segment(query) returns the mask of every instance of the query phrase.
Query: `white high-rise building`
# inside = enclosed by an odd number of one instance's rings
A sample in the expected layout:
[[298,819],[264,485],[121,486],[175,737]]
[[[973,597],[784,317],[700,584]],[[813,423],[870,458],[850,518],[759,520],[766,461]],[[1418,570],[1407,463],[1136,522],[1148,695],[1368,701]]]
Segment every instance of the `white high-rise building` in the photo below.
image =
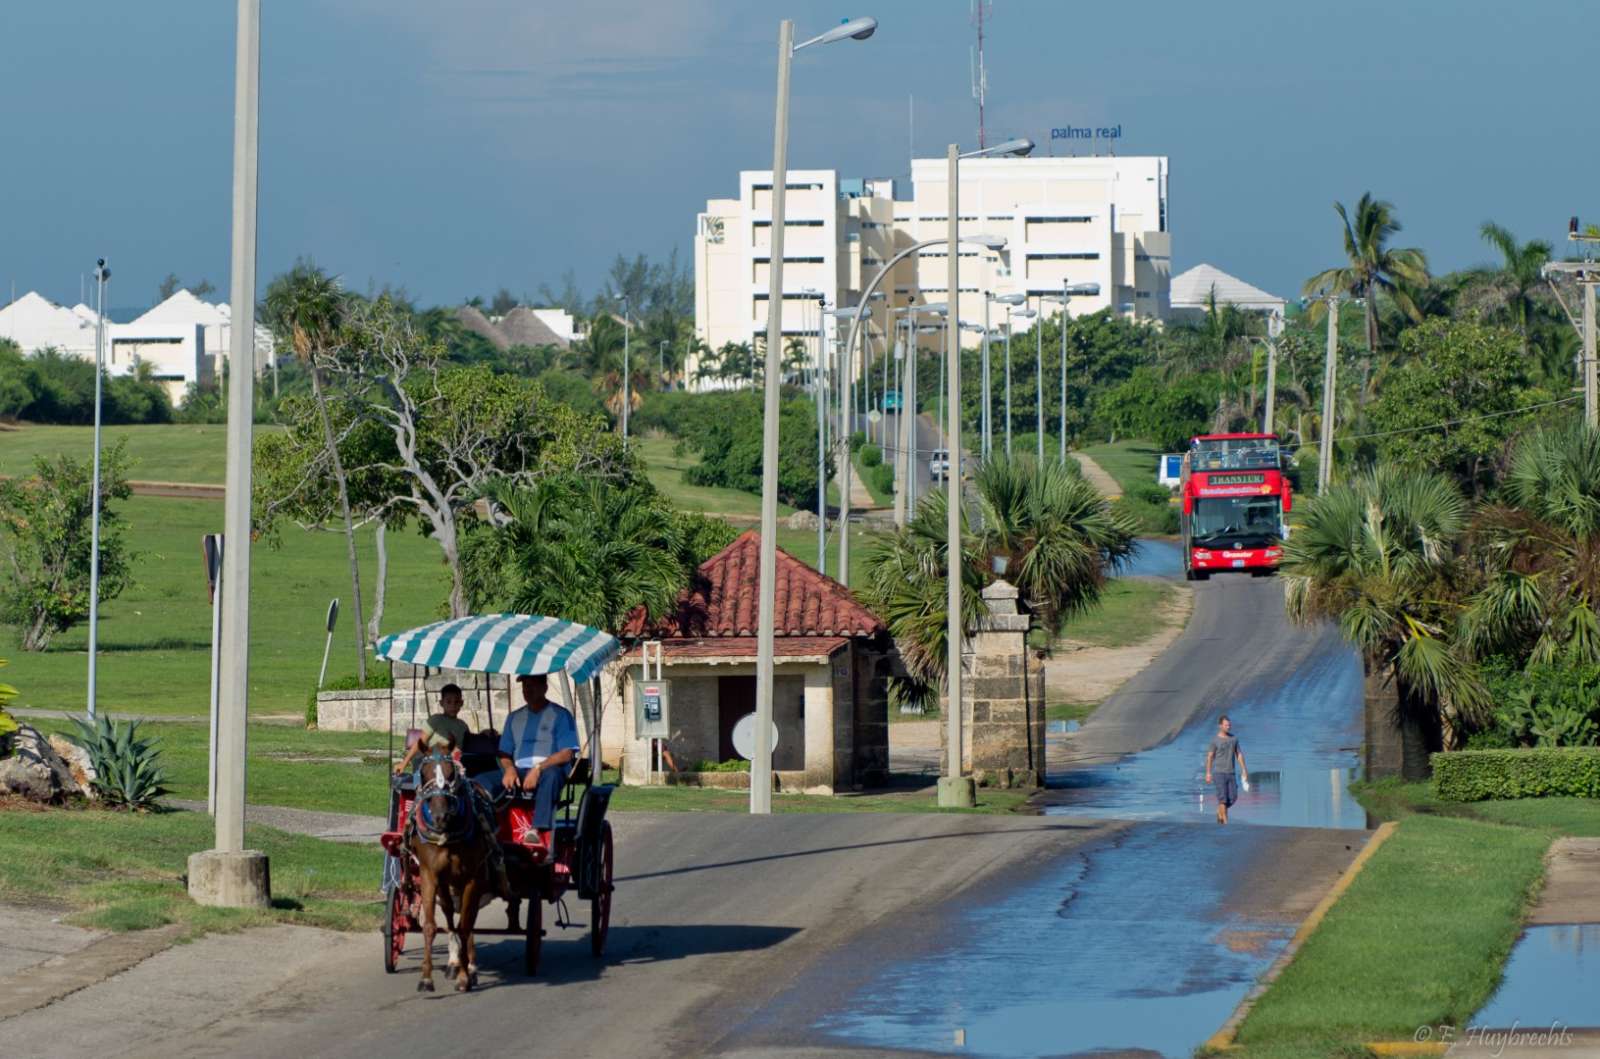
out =
[[[1066,284],[1097,283],[1101,294],[1071,299],[1074,316],[1110,308],[1132,319],[1165,320],[1169,314],[1170,246],[1166,157],[978,158],[961,162],[960,234],[1003,237],[1007,246],[999,253],[964,244],[958,309],[962,320],[982,321],[986,295],[1025,293],[1028,305],[1050,316],[1060,312],[1060,301],[1049,298]],[[944,239],[947,231],[947,160],[915,159],[909,188],[897,181],[840,179],[834,170],[791,170],[787,178],[783,334],[814,339],[826,326],[816,312],[818,297],[828,306],[853,306],[874,276],[895,253],[920,241]],[[743,171],[738,198],[710,200],[698,217],[695,250],[697,336],[714,350],[729,342],[758,344],[766,332],[772,178],[770,171]],[[933,246],[919,252],[879,285],[868,333],[867,350],[884,348],[893,308],[948,301],[945,247]]]

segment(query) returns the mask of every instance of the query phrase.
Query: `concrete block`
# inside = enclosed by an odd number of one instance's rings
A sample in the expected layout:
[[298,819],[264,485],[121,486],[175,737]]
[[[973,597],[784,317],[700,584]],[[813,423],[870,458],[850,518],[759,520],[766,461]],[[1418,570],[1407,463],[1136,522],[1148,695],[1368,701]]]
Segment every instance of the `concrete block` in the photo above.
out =
[[975,786],[973,778],[969,776],[941,776],[937,783],[937,805],[942,808],[973,808],[976,803]]
[[216,907],[247,908],[270,908],[270,883],[268,857],[264,852],[254,850],[232,851],[209,850],[189,855],[188,864],[188,893],[199,904]]

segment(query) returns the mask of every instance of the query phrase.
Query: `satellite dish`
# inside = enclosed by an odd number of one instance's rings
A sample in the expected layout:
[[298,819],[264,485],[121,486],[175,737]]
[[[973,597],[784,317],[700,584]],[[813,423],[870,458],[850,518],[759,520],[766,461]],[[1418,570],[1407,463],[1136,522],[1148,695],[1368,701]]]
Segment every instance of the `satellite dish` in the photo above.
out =
[[[752,712],[742,717],[735,725],[732,734],[733,747],[742,759],[753,760],[756,722],[756,714]],[[771,736],[770,749],[775,751],[779,741],[779,732],[775,722],[771,722]]]

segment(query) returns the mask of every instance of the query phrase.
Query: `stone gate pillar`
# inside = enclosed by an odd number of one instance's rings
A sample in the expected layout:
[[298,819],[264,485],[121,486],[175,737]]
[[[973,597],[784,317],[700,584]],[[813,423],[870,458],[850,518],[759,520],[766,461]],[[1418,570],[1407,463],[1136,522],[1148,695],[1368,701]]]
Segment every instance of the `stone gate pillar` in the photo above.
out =
[[[1021,611],[1018,588],[1002,580],[989,585],[982,593],[989,613],[969,632],[963,667],[962,723],[964,768],[981,784],[992,786],[1042,786],[1045,775],[1045,719],[1043,666],[1030,658],[1026,640],[1031,618]],[[940,723],[942,744],[947,729]]]

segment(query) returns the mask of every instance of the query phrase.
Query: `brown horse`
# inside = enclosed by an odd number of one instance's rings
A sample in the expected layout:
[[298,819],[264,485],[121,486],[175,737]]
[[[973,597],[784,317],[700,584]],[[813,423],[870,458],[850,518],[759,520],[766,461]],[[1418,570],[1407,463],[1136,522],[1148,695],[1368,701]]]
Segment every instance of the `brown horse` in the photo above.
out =
[[[424,916],[423,957],[418,991],[434,992],[432,953],[436,932],[436,903],[443,906],[449,938],[450,958],[446,974],[455,974],[457,992],[471,991],[477,980],[474,926],[480,903],[496,892],[491,857],[496,837],[476,811],[469,785],[457,760],[436,752],[420,762],[421,785],[406,831],[406,841],[420,868],[420,900]],[[460,910],[459,928],[453,921],[455,908]]]

